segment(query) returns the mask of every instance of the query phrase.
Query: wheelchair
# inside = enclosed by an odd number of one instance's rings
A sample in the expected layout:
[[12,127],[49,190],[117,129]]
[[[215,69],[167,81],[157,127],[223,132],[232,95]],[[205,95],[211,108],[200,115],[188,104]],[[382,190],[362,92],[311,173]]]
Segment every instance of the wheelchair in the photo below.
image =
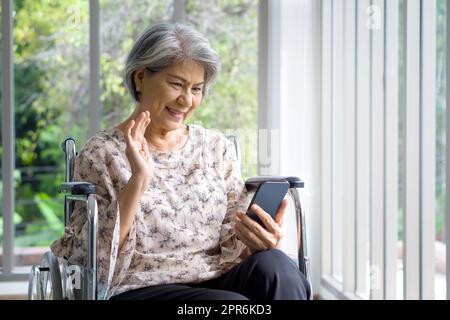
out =
[[[72,138],[68,138],[61,144],[65,157],[65,182],[60,185],[59,192],[64,193],[64,225],[68,226],[75,201],[85,201],[87,208],[88,234],[87,261],[86,266],[71,265],[66,257],[60,258],[49,251],[44,254],[39,265],[33,265],[29,274],[28,289],[28,300],[99,300],[97,289],[97,258],[96,254],[97,232],[97,220],[98,216],[94,185],[86,182],[73,182],[73,176],[75,159],[77,155],[75,142]],[[310,269],[310,261],[307,255],[305,216],[297,189],[304,188],[304,182],[297,177],[285,176],[258,176],[246,180],[245,184],[250,197],[255,192],[259,185],[265,182],[285,181],[289,183],[288,193],[292,199],[295,207],[295,217],[297,256],[290,256],[296,263],[300,271],[305,275],[310,287],[310,300],[313,296]],[[228,136],[235,146],[237,157],[240,163],[240,148],[235,136]]]

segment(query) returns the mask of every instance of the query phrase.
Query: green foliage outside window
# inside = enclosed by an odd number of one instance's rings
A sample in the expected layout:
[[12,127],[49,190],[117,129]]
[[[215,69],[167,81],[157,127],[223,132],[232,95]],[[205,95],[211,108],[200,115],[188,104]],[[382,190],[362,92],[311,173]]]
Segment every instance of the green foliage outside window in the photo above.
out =
[[[14,5],[14,49],[16,175],[15,190],[16,203],[14,219],[16,226],[16,246],[46,246],[63,234],[63,197],[57,193],[59,184],[64,180],[64,162],[60,144],[64,138],[70,136],[76,139],[78,149],[86,142],[89,123],[89,2],[84,0],[15,0]],[[187,22],[204,32],[222,58],[222,73],[206,99],[190,122],[231,133],[255,136],[256,122],[257,0],[244,1],[215,0],[211,1],[186,1]],[[168,20],[172,17],[172,0],[149,1],[145,0],[100,0],[101,55],[100,60],[101,80],[102,130],[116,125],[132,112],[134,104],[123,83],[124,64],[126,56],[138,34],[146,27],[157,21]],[[256,171],[255,150],[244,145],[244,176],[254,175]]]

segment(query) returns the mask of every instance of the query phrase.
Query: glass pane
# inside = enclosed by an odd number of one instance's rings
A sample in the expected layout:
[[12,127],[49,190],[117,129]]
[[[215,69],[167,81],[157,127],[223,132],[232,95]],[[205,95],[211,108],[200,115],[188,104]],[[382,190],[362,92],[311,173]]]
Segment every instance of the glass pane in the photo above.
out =
[[173,10],[172,0],[161,0],[157,1],[139,0],[126,1],[108,0],[100,0],[100,7],[101,55],[100,61],[101,69],[101,104],[103,108],[103,114],[101,127],[104,129],[115,126],[124,120],[130,115],[134,108],[134,103],[124,84],[123,79],[126,58],[136,38],[144,29],[158,21],[167,21],[171,19]]
[[[446,139],[446,125],[445,121],[446,107],[446,66],[445,62],[446,56],[446,0],[437,0],[437,10],[436,25],[437,29],[436,42],[436,144],[436,220],[435,251],[435,299],[445,299],[446,295],[446,279],[445,270],[446,250],[445,239],[446,235],[445,228],[445,207],[446,187],[445,183],[446,175],[445,161]],[[404,221],[405,189],[405,174],[404,170],[405,162],[405,124],[403,120],[405,116],[405,95],[400,95],[399,107],[400,112],[399,135],[400,139],[399,148],[400,161],[399,162],[399,219],[398,223],[399,231],[399,259],[398,261],[399,269],[397,277],[397,298],[402,300],[404,296],[403,287],[403,273],[404,267],[403,252]],[[406,0],[401,0],[400,21],[400,91],[404,93],[406,80],[405,77],[405,63],[406,59],[405,48],[405,18]]]
[[216,83],[211,89],[210,94],[197,110],[190,122],[201,124],[205,127],[218,129],[227,134],[237,135],[241,150],[242,175],[244,179],[257,174],[257,85],[257,8],[258,0],[248,1],[238,0],[234,1],[224,0],[201,1],[197,0],[186,0],[186,16],[187,22],[193,25],[208,38],[212,46],[221,56],[222,69]]
[[79,143],[83,143],[86,138],[85,129],[88,125],[88,61],[88,2],[75,0],[56,1],[38,0],[15,1],[14,30],[15,122],[16,177],[15,188],[16,198],[15,251],[16,265],[28,265],[38,262],[42,254],[52,242],[63,234],[63,199],[57,192],[58,186],[64,179],[64,159],[60,144],[67,136],[71,136]]
[[[208,128],[216,128],[227,134],[237,134],[241,146],[244,178],[256,174],[256,142],[257,66],[257,1],[232,1],[186,1],[186,21],[205,34],[222,58],[222,70],[217,82],[213,87],[210,94],[188,123],[200,124]],[[101,27],[102,45],[101,60],[102,94],[101,99],[103,110],[102,128],[112,127],[122,121],[132,112],[134,104],[123,83],[124,62],[134,40],[144,28],[158,21],[172,19],[173,11],[172,0],[156,1],[152,2],[141,0],[122,2],[111,0],[101,0]]]
[[445,159],[446,153],[446,71],[446,20],[447,8],[445,0],[437,0],[437,54],[436,59],[437,65],[436,80],[437,92],[436,101],[436,143],[436,227],[435,250],[435,262],[436,266],[435,271],[435,299],[446,299],[446,277],[445,273],[446,257],[446,248],[445,211],[446,187],[445,183],[446,177]]

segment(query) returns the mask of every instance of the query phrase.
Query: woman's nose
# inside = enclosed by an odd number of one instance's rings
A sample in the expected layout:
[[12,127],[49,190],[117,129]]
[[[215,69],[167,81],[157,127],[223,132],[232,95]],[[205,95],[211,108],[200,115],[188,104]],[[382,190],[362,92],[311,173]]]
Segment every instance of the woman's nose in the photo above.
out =
[[178,98],[178,102],[185,107],[192,107],[193,101],[193,97],[192,93],[188,90],[180,94],[180,95]]

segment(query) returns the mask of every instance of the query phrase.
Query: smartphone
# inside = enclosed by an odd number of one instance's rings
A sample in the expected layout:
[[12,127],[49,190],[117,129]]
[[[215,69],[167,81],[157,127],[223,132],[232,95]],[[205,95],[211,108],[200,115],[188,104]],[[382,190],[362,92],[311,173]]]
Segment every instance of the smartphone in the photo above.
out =
[[257,204],[274,219],[276,215],[278,209],[287,192],[290,184],[286,181],[282,182],[272,182],[268,181],[261,184],[256,190],[248,208],[247,213],[248,216],[260,224],[261,226],[265,227],[264,223],[260,220],[258,216],[250,209],[253,204]]

